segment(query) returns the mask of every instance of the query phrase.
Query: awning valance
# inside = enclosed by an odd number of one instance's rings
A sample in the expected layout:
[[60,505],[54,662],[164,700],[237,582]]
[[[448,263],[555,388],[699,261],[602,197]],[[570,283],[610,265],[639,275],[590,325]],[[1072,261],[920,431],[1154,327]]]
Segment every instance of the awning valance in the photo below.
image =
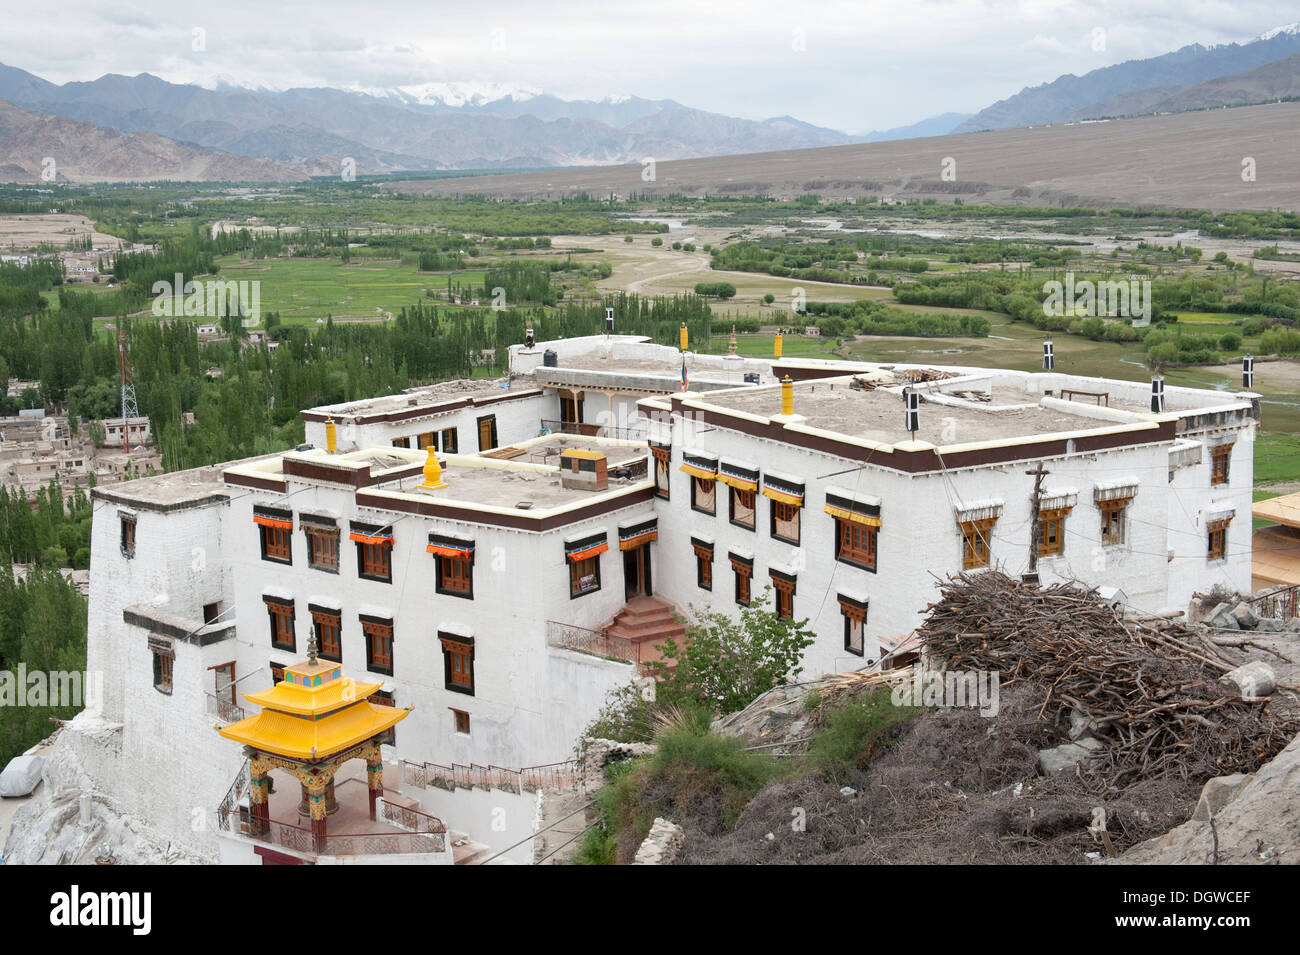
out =
[[475,545],[472,541],[429,533],[426,552],[438,556],[457,559],[473,558]]
[[759,470],[735,464],[724,462],[720,464],[717,479],[721,482],[739,490],[753,492],[757,490],[759,478]]
[[629,550],[640,546],[646,543],[657,540],[657,517],[646,521],[639,522],[633,526],[619,528],[619,542],[620,550]]
[[841,593],[836,596],[843,615],[857,622],[861,623],[865,621],[868,611],[868,601],[858,599]]
[[770,499],[795,506],[802,506],[804,502],[804,484],[778,479],[769,474],[765,477],[762,494]]
[[253,510],[254,522],[261,526],[292,530],[293,524],[292,511],[282,509],[260,506],[255,506]]
[[717,479],[717,474],[715,470],[708,469],[692,463],[688,461],[683,463],[679,468],[679,470],[693,477],[711,481]]
[[609,550],[608,538],[605,532],[571,542],[565,542],[565,557],[568,562],[575,562],[585,560],[605,552]]
[[392,535],[374,534],[356,531],[352,531],[349,536],[350,541],[362,544],[378,546],[392,546],[394,542]]
[[651,453],[657,460],[667,464],[671,455],[671,446],[659,445],[651,443],[650,448]]
[[880,528],[882,524],[880,518],[829,504],[824,506],[824,512],[836,518],[867,526]]

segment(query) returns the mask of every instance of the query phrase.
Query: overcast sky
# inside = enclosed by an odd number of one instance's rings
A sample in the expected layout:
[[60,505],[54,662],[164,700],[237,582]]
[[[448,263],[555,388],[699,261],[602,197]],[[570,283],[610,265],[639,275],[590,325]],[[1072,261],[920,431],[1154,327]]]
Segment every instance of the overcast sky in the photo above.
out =
[[686,105],[754,119],[785,115],[855,133],[903,125],[946,111],[973,112],[1026,87],[1130,59],[1157,55],[1194,42],[1209,44],[1246,40],[1275,27],[1300,21],[1300,2],[1193,0],[1077,0],[906,0],[850,2],[751,0],[608,0],[513,0],[469,3],[332,0],[226,0],[219,2],[127,0],[111,5],[71,0],[50,5],[0,0],[4,24],[0,61],[57,82],[91,80],[105,73],[152,73],[170,81],[211,85],[220,79],[245,85],[368,88],[441,82],[541,90],[569,99],[625,95],[674,99]]

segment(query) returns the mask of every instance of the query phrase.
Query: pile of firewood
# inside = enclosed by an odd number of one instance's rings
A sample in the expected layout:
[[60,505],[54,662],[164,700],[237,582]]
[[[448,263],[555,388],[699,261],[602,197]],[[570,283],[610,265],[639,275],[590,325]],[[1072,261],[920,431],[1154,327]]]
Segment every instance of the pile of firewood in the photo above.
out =
[[1072,727],[1088,726],[1092,735],[1106,743],[1081,769],[1100,788],[1126,786],[1140,779],[1171,775],[1195,779],[1255,770],[1282,749],[1300,729],[1300,721],[1274,711],[1265,700],[1243,699],[1219,679],[1235,666],[1183,625],[1155,617],[1126,620],[1120,611],[1107,606],[1095,592],[1074,584],[1039,585],[991,571],[957,576],[941,584],[941,594],[918,633],[932,668],[998,671],[1001,688],[1019,682],[1038,688],[1044,698],[1036,714],[1069,739]]

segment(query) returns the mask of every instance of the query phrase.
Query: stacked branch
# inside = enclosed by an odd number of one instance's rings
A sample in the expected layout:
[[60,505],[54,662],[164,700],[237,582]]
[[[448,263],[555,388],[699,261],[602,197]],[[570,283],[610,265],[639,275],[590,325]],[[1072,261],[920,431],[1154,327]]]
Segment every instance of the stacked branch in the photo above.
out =
[[1072,712],[1087,722],[1093,735],[1108,743],[1082,770],[1097,789],[1126,786],[1138,780],[1168,775],[1199,780],[1236,772],[1251,773],[1282,749],[1300,729],[1300,721],[1274,713],[1264,700],[1248,700],[1235,695],[1218,679],[1234,666],[1181,624],[1152,616],[1128,621],[1101,601],[1096,592],[1074,584],[1034,585],[995,571],[956,576],[941,585],[941,599],[932,605],[919,634],[933,668],[998,671],[1002,688],[1020,681],[1042,695],[1037,714],[1068,740]]

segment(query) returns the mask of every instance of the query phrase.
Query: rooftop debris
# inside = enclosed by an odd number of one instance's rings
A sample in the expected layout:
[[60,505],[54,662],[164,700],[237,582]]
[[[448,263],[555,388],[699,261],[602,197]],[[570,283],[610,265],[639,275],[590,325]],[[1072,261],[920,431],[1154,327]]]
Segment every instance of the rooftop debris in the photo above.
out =
[[1300,730],[1300,720],[1271,705],[1269,699],[1245,699],[1220,679],[1237,665],[1196,632],[1170,620],[1151,616],[1127,620],[1100,600],[1096,592],[1068,582],[1041,587],[995,571],[958,575],[941,585],[941,594],[918,633],[930,656],[930,665],[960,670],[998,671],[1002,687],[1028,680],[1047,688],[1036,718],[1056,728],[1063,739],[1072,739],[1071,726],[1085,725],[1107,744],[1081,765],[1081,777],[1098,793],[1139,780],[1167,776],[1201,780],[1224,774],[1252,772],[1283,749]]

